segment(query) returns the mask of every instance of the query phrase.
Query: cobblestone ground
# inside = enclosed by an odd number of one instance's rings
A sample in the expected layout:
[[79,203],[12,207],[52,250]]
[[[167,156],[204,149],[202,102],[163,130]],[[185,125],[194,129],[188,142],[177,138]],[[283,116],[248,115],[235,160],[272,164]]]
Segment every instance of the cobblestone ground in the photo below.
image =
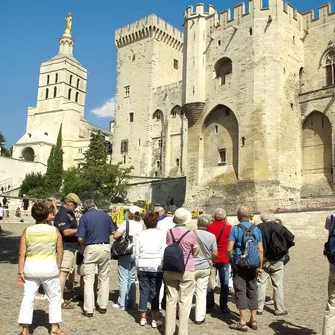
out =
[[[274,306],[268,306],[263,315],[258,317],[258,334],[321,334],[323,313],[327,297],[327,287],[328,265],[322,254],[323,240],[308,238],[303,238],[296,238],[296,245],[291,251],[291,261],[285,266],[285,300],[289,315],[282,317],[276,317],[272,314]],[[21,333],[17,323],[17,319],[22,297],[23,290],[16,285],[17,263],[17,253],[20,235],[26,225],[22,223],[6,223],[2,225],[4,230],[0,235],[0,334],[12,335]],[[112,309],[111,304],[116,301],[118,287],[116,262],[112,260],[112,265],[110,289],[110,304],[106,315],[95,313],[93,318],[88,319],[81,315],[81,307],[76,304],[75,310],[64,310],[62,327],[70,334],[153,334],[164,333],[164,329],[152,329],[149,325],[142,327],[138,324],[138,314],[137,310],[125,311],[116,311]],[[199,326],[193,323],[194,310],[192,310],[189,326],[189,334],[199,335],[204,333],[211,334],[237,334],[237,332],[229,329],[228,325],[237,319],[237,311],[232,300],[229,305],[232,311],[231,315],[221,315],[216,307],[206,318],[206,323]],[[30,332],[35,335],[41,335],[48,334],[47,301],[36,301],[33,324]],[[218,301],[218,295],[215,296],[216,302]],[[249,329],[249,333],[256,333]],[[164,322],[164,311],[162,318]]]

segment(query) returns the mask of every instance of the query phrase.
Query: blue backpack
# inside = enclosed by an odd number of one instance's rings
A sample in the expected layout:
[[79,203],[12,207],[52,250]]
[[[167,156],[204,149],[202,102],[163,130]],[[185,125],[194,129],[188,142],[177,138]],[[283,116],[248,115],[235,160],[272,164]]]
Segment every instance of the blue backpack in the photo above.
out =
[[[335,225],[332,230],[331,230],[329,234],[328,239],[324,246],[324,250],[323,254],[327,257],[330,264],[335,264]],[[334,217],[335,216],[331,215],[331,220],[334,221]]]
[[254,234],[254,230],[255,226],[253,225],[249,228],[247,228],[241,224],[237,225],[243,232],[243,237],[241,247],[241,254],[235,258],[235,264],[240,268],[247,268],[249,269],[256,268],[260,265],[260,261],[258,251],[258,243],[256,239]]

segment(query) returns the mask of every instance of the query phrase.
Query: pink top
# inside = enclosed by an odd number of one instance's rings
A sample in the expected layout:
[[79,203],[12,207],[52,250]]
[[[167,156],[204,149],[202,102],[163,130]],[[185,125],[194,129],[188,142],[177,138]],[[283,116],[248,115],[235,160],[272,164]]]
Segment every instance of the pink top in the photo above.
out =
[[[195,271],[193,255],[192,254],[192,250],[197,247],[197,243],[195,235],[191,230],[187,235],[184,236],[182,240],[179,244],[183,252],[185,265],[185,271],[190,271],[194,272]],[[170,231],[172,230],[173,235],[176,241],[178,241],[181,236],[188,230],[186,227],[182,226],[176,226],[173,228],[168,230],[167,233],[166,239],[167,245],[172,245],[173,241]]]

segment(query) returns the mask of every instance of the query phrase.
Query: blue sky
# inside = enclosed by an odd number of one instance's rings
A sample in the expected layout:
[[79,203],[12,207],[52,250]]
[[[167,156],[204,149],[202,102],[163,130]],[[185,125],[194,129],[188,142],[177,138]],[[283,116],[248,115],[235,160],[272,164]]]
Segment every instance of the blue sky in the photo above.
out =
[[[25,133],[27,108],[36,105],[39,69],[40,64],[56,55],[58,51],[58,39],[62,34],[65,28],[65,18],[68,12],[72,12],[73,18],[72,34],[76,41],[74,49],[74,57],[89,70],[85,114],[85,118],[90,122],[108,129],[109,122],[112,117],[99,117],[91,112],[98,109],[98,113],[110,112],[111,104],[104,105],[115,96],[116,76],[116,60],[117,52],[114,42],[114,33],[115,29],[139,19],[152,13],[156,14],[176,27],[182,30],[183,14],[188,5],[195,5],[197,1],[183,0],[135,0],[120,1],[106,0],[60,0],[56,1],[34,0],[1,0],[0,5],[1,18],[0,23],[0,131],[4,134],[7,141],[7,148],[12,145]],[[316,8],[326,2],[321,0],[290,0],[291,4],[301,11]],[[241,1],[235,0],[213,0],[205,5],[212,4],[220,11],[233,6]],[[335,11],[335,0],[329,2]]]

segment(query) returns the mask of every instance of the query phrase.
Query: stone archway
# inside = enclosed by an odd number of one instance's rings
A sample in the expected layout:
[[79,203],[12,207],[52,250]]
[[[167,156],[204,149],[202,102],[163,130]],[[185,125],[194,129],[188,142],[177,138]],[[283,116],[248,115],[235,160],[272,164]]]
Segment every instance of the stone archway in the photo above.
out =
[[238,174],[239,140],[238,135],[239,131],[238,122],[235,115],[231,109],[223,105],[218,105],[211,111],[204,122],[203,135],[204,146],[203,155],[203,168],[209,172],[212,170],[215,174],[220,173],[220,167],[226,166],[225,170],[234,173],[234,179],[238,180]]
[[307,185],[309,186],[314,185],[314,191],[311,186],[309,188],[308,195],[315,195],[327,193],[330,191],[330,184],[332,180],[332,129],[331,124],[327,116],[317,111],[313,111],[306,119],[303,124],[302,129],[302,181],[303,187]]
[[35,159],[35,155],[34,150],[30,147],[25,148],[22,152],[22,156],[25,161],[28,161],[33,162]]

